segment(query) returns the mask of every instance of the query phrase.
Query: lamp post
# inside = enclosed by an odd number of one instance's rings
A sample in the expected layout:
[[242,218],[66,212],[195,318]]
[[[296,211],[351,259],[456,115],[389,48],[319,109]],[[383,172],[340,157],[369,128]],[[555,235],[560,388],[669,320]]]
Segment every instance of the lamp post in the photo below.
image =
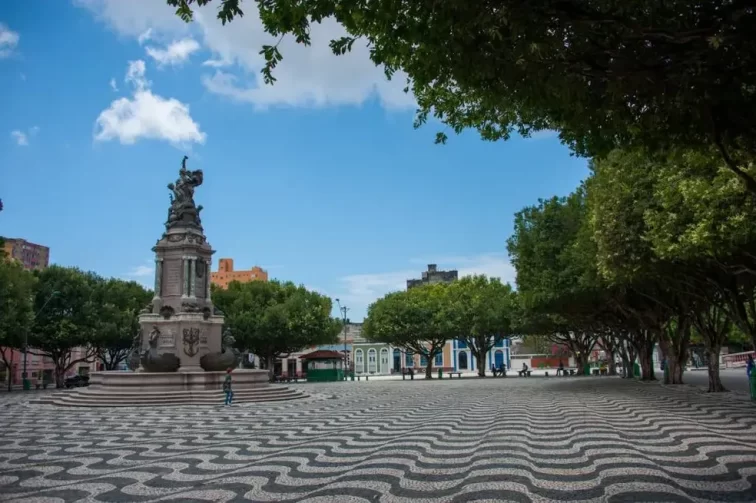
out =
[[[31,387],[27,372],[28,337],[29,331],[28,328],[25,332],[23,354],[23,360],[22,383],[24,390],[29,390]],[[53,291],[44,303],[40,309],[34,316],[32,319],[33,322],[43,310],[53,297],[59,294],[59,291]]]
[[336,302],[343,317],[344,333],[344,378],[346,381],[347,363],[347,312],[349,308],[346,305],[342,306],[339,299],[335,298]]

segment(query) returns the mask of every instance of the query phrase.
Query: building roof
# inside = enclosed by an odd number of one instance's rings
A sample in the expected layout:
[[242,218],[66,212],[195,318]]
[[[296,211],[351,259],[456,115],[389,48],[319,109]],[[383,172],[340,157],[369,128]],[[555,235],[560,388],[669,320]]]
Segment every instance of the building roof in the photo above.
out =
[[303,359],[310,359],[314,360],[321,359],[336,359],[340,360],[343,359],[343,354],[335,351],[325,350],[316,350],[316,351],[303,355],[298,358]]

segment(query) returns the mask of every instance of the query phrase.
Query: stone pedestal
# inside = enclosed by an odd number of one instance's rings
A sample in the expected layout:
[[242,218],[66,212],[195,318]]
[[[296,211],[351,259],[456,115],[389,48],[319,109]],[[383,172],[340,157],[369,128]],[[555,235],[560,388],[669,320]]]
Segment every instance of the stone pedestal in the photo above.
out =
[[148,355],[141,359],[140,372],[155,372],[171,370],[170,365],[161,365],[162,360],[170,360],[169,355],[177,357],[180,363],[179,372],[201,372],[200,359],[206,354],[222,352],[223,316],[216,315],[210,297],[210,275],[212,250],[201,230],[194,227],[174,226],[165,233],[152,250],[156,253],[155,282],[155,293],[149,312],[144,312],[140,315],[141,339],[140,353]]

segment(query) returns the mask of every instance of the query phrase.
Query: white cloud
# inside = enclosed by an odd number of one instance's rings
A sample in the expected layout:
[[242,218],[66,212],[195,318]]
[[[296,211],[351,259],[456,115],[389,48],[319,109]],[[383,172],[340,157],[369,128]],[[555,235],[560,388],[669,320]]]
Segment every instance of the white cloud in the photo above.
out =
[[436,263],[440,270],[458,269],[459,277],[481,274],[491,277],[498,277],[503,282],[514,285],[515,270],[504,253],[489,253],[474,256],[454,256],[438,257],[434,259],[414,259],[410,261],[418,266],[397,271],[378,273],[356,274],[341,278],[341,286],[339,294],[334,296],[340,298],[342,302],[349,306],[355,319],[364,316],[369,305],[376,300],[393,291],[404,290],[408,279],[420,278],[422,271],[426,269],[427,264]]
[[109,83],[110,86],[113,91],[118,91],[117,83],[116,82],[115,78],[111,78],[110,82]]
[[191,54],[199,50],[201,45],[192,38],[184,38],[173,42],[164,49],[157,49],[149,46],[145,48],[147,54],[155,60],[160,66],[169,65],[179,65],[188,60]]
[[151,289],[154,287],[154,275],[155,271],[154,266],[154,261],[150,260],[146,260],[144,264],[133,267],[126,273],[122,277],[127,280],[131,281],[135,281],[141,284],[145,287]]
[[130,277],[135,277],[140,278],[152,276],[154,273],[154,267],[149,266],[145,265],[141,265],[133,268],[127,275]]
[[200,131],[200,126],[191,118],[189,106],[173,98],[164,98],[151,92],[151,83],[145,78],[145,62],[140,60],[130,62],[124,81],[135,89],[131,98],[123,97],[112,102],[110,106],[100,114],[96,121],[95,140],[102,141],[119,140],[121,144],[132,144],[141,139],[165,140],[173,144],[204,143],[207,135]]
[[230,66],[234,63],[222,60],[216,60],[210,59],[210,60],[203,61],[202,66],[206,66],[210,67],[219,68]]
[[332,55],[328,42],[345,34],[343,28],[330,18],[312,26],[311,32],[312,45],[308,47],[298,43],[291,37],[285,37],[279,46],[284,58],[274,71],[277,81],[272,87],[263,83],[260,71],[265,61],[259,53],[263,45],[275,44],[276,40],[264,31],[254,3],[245,11],[245,16],[223,26],[216,16],[216,7],[212,4],[195,10],[195,23],[185,25],[165,3],[152,0],[75,0],[79,5],[85,6],[123,35],[138,37],[150,29],[148,39],[185,37],[191,30],[196,31],[203,47],[213,54],[204,66],[233,68],[204,77],[203,81],[209,91],[242,102],[248,102],[259,108],[274,106],[304,106],[359,105],[372,98],[377,98],[386,109],[400,109],[415,108],[415,98],[402,92],[406,82],[406,75],[402,73],[395,75],[393,81],[387,81],[382,69],[375,66],[369,59],[369,50],[364,42],[355,42],[351,53],[341,56]]
[[10,30],[8,26],[0,22],[0,59],[6,58],[11,56],[19,43],[20,37],[18,33]]
[[10,135],[19,146],[27,146],[29,145],[27,136],[23,131],[15,130],[10,133]]
[[152,30],[153,29],[149,28],[138,36],[137,39],[139,44],[142,45],[147,41],[150,40],[152,34]]
[[22,146],[28,146],[30,138],[36,136],[40,129],[38,126],[33,126],[26,132],[19,130],[13,130],[10,134],[11,138],[15,141],[17,145]]

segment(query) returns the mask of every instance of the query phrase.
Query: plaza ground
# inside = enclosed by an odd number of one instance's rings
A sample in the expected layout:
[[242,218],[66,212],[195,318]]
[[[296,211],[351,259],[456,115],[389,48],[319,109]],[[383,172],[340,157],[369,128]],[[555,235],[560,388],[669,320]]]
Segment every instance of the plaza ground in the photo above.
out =
[[756,407],[742,393],[706,394],[694,386],[667,387],[606,377],[557,379],[533,378],[379,381],[295,385],[313,395],[309,399],[279,404],[99,410],[57,408],[28,401],[33,394],[5,394],[0,401],[0,501],[219,501],[395,502],[508,501],[629,501],[756,501]]

